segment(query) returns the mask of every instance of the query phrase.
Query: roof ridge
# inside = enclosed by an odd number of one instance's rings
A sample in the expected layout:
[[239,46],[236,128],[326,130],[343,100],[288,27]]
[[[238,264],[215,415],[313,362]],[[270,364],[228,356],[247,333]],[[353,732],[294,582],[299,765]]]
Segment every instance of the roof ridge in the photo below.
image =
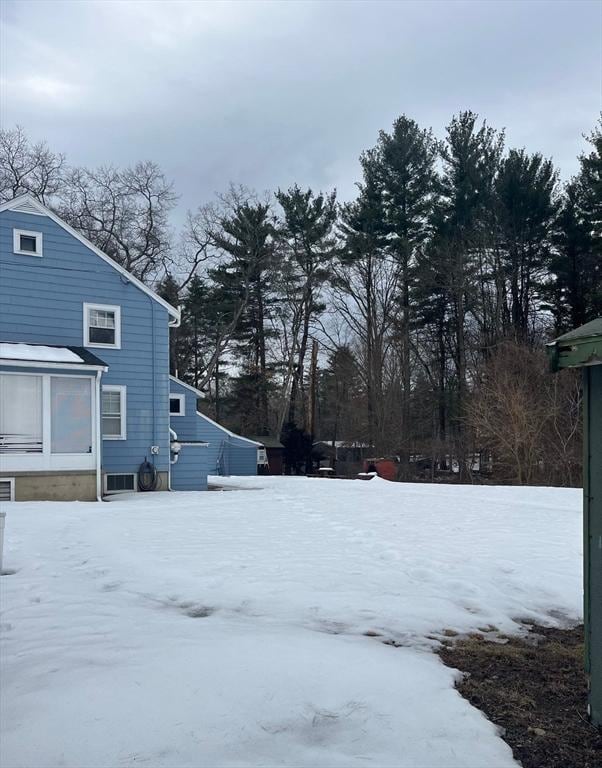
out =
[[77,239],[96,255],[123,275],[136,287],[148,295],[167,310],[176,320],[180,321],[180,310],[174,307],[130,272],[119,264],[65,221],[47,206],[39,201],[30,193],[25,193],[10,200],[0,204],[0,212],[17,209],[23,202],[27,201]]

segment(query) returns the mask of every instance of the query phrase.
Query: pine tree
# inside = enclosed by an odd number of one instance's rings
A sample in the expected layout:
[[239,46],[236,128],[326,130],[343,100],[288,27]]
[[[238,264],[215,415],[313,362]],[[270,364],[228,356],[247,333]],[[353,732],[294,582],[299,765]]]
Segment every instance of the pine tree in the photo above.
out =
[[298,402],[302,394],[304,367],[311,325],[313,321],[325,308],[320,295],[321,288],[330,276],[330,263],[334,257],[336,241],[332,233],[337,214],[335,191],[326,196],[321,192],[314,194],[310,188],[304,191],[295,185],[285,192],[280,190],[275,194],[284,214],[279,233],[280,239],[285,245],[282,269],[286,271],[288,287],[288,298],[292,305],[292,326],[291,335],[294,342],[291,361],[290,390],[288,401],[288,422],[296,425]]
[[325,369],[321,372],[319,380],[319,402],[318,406],[319,420],[319,435],[322,440],[334,443],[340,440],[355,440],[363,427],[361,415],[358,419],[358,413],[363,400],[357,361],[349,345],[343,345],[336,348],[329,354]]
[[[441,194],[436,251],[441,259],[440,268],[448,280],[449,318],[452,330],[451,346],[455,369],[456,407],[455,429],[460,452],[464,452],[463,416],[467,395],[468,319],[474,312],[479,296],[478,274],[481,254],[494,245],[494,186],[503,148],[503,135],[484,124],[477,128],[478,115],[468,110],[453,118],[447,129],[447,138],[442,152],[443,170],[441,181]],[[460,455],[461,476],[465,476],[465,462]]]
[[[361,318],[356,330],[365,347],[364,377],[366,390],[367,439],[369,446],[380,448],[382,431],[381,426],[382,419],[378,419],[378,407],[382,362],[377,352],[379,348],[377,284],[381,266],[386,257],[386,248],[388,228],[385,220],[382,181],[378,172],[378,158],[375,150],[364,152],[360,159],[364,180],[359,184],[359,195],[356,201],[342,207],[340,229],[345,241],[339,258],[340,264],[333,277],[333,285],[342,291],[344,297],[339,306],[341,310],[346,310],[348,296]],[[352,317],[357,312],[351,310]]]
[[233,345],[241,357],[241,373],[236,391],[242,406],[254,415],[248,430],[258,435],[269,434],[269,411],[268,400],[271,373],[267,358],[267,342],[269,331],[266,325],[270,302],[270,290],[274,275],[275,262],[274,258],[275,236],[274,222],[269,204],[247,200],[235,203],[229,215],[222,216],[213,234],[214,244],[231,257],[231,262],[223,271],[212,274],[214,279],[221,278],[223,286],[229,291],[244,297],[239,324],[233,339]]
[[533,314],[538,307],[536,303],[542,294],[549,269],[554,221],[557,215],[558,207],[556,191],[557,175],[551,160],[545,160],[539,152],[529,156],[524,150],[512,150],[502,161],[496,180],[497,212],[500,236],[499,251],[500,278],[504,287],[504,302],[502,317],[502,333],[513,336],[516,341],[525,342],[530,341],[530,330],[533,325]]
[[397,334],[400,358],[401,386],[401,435],[400,452],[402,460],[401,469],[406,474],[408,470],[411,432],[410,417],[411,377],[411,347],[410,334],[412,319],[412,307],[411,296],[416,264],[416,253],[428,238],[437,184],[436,165],[439,147],[430,130],[421,129],[414,120],[402,116],[395,121],[391,134],[381,131],[377,147],[378,169],[382,182],[382,197],[384,217],[388,233],[387,249],[400,267],[399,320],[397,324]]
[[588,138],[593,150],[580,156],[580,172],[565,188],[558,223],[555,252],[551,266],[554,277],[549,293],[556,322],[556,332],[563,332],[602,315],[602,120]]

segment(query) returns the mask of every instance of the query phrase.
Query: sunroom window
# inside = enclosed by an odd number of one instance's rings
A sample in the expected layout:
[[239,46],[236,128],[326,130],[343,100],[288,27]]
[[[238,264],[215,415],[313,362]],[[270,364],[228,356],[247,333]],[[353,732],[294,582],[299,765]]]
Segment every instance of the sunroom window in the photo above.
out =
[[0,373],[0,453],[6,455],[21,454],[72,455],[93,453],[93,397],[92,380],[88,377],[74,377]]
[[91,397],[91,382],[89,378],[51,377],[51,450],[52,454],[65,453],[92,453],[92,420]]
[[42,376],[37,376],[13,374],[0,374],[0,454],[42,453],[43,447],[42,384]]
[[120,307],[109,305],[84,304],[84,342],[85,346],[97,347],[120,348],[121,344],[121,336]]

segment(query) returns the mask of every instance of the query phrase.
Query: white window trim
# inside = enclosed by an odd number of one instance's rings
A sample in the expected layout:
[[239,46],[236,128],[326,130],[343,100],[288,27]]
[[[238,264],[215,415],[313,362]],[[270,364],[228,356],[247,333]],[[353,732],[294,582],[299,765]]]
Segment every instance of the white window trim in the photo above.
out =
[[[121,430],[119,435],[102,435],[103,440],[127,440],[127,387],[124,385],[102,385],[102,392],[119,392],[120,397]],[[103,418],[102,407],[102,395],[101,397],[101,409],[100,418],[102,431],[102,422]]]
[[[16,254],[37,257],[43,257],[43,234],[38,231],[33,231],[18,229],[13,229],[13,252]],[[36,251],[34,252],[23,250],[20,249],[20,237],[22,236],[34,237],[36,240]]]
[[9,493],[9,501],[15,501],[15,477],[0,477],[0,483],[8,483],[10,488]]
[[[87,348],[121,349],[121,307],[117,305],[109,305],[83,302],[83,346]],[[89,341],[89,316],[90,310],[96,310],[114,312],[115,318],[115,344],[106,344]]]
[[[169,413],[170,417],[181,416],[185,416],[186,402],[186,397],[184,394],[174,393],[169,394],[170,405],[170,409]],[[180,401],[180,413],[171,413],[171,399]]]
[[95,469],[96,465],[97,439],[97,429],[101,428],[97,421],[96,388],[93,384],[94,378],[85,375],[67,376],[69,378],[84,378],[90,381],[91,393],[91,399],[92,453],[52,453],[51,446],[51,379],[55,377],[64,378],[59,374],[48,374],[32,373],[24,371],[2,371],[2,375],[19,375],[38,376],[42,378],[42,452],[27,454],[3,454],[1,461],[1,469],[8,472],[23,471],[62,471]]
[[[133,493],[138,491],[138,477],[137,473],[119,472],[106,472],[103,476],[103,495],[110,495],[126,493]],[[134,485],[133,489],[113,490],[108,490],[108,476],[130,476],[134,478]]]

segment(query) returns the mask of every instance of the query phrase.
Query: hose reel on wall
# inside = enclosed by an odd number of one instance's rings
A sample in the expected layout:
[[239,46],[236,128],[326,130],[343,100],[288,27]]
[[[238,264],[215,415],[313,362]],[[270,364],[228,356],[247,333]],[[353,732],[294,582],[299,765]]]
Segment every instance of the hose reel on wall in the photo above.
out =
[[140,466],[138,472],[138,484],[139,490],[144,492],[157,490],[159,483],[159,475],[154,465],[148,461],[146,457],[144,461]]

